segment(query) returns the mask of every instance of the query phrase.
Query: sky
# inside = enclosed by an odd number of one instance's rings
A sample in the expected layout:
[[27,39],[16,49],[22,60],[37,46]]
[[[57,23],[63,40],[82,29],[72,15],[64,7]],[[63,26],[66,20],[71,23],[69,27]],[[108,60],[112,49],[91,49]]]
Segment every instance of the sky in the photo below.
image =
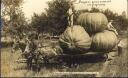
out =
[[[39,13],[45,12],[45,8],[48,8],[47,2],[52,0],[24,0],[24,4],[22,5],[23,9],[23,13],[24,12],[26,17],[29,19],[30,19],[33,14],[34,13],[41,14]],[[126,11],[127,13],[127,1],[125,0],[106,0],[107,1],[111,1],[107,3],[104,3],[107,5],[104,6],[100,5],[102,6],[97,6],[97,8],[103,9],[107,9],[108,8],[114,12],[119,13],[117,14],[122,14],[123,11]],[[84,2],[88,1],[90,0],[80,0],[76,0],[75,4],[74,5],[75,9],[77,10],[84,9],[88,9],[86,8],[90,9],[92,6],[87,5],[90,3],[87,4]],[[97,0],[91,0],[89,1],[99,1]],[[100,1],[105,1],[105,0],[98,0]]]

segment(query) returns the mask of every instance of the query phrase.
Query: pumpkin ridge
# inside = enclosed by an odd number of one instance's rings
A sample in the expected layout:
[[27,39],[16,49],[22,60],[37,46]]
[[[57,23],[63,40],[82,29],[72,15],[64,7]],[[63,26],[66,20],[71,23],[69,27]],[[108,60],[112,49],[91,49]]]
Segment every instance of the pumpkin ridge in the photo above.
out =
[[[66,32],[65,34],[65,31],[62,35],[66,36],[64,37],[60,36],[60,37],[59,41],[60,45],[64,51],[64,53],[69,54],[81,54],[86,53],[89,48],[90,50],[91,43],[91,39],[87,32],[86,32],[82,26],[78,25],[73,25],[75,26],[69,27],[65,30]],[[64,38],[65,38],[69,41],[66,41]],[[63,38],[63,40],[62,42],[61,38]],[[64,46],[62,45],[65,44]],[[67,37],[68,35],[68,39]],[[68,42],[70,43],[67,43]],[[63,48],[64,47],[66,48]]]

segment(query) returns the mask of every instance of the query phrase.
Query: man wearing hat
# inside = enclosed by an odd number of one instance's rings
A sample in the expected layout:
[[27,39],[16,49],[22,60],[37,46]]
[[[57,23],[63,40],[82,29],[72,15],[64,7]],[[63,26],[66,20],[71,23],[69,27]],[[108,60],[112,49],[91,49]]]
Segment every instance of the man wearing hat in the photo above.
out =
[[112,26],[113,20],[110,20],[110,21],[107,26],[108,26],[108,30],[114,31],[114,32],[118,37],[118,32],[116,30],[113,26],[113,24]]
[[[122,51],[122,43],[121,45],[120,41],[119,39],[117,47],[115,47],[115,49],[118,48],[118,52],[118,53],[114,51],[109,53],[108,56],[108,60],[112,60],[115,56],[119,55],[121,51],[119,51],[121,49]],[[113,20],[110,20],[110,21],[107,26],[108,26],[108,30],[113,31],[117,36],[118,38],[118,33],[115,28],[114,28],[112,24],[113,22]]]

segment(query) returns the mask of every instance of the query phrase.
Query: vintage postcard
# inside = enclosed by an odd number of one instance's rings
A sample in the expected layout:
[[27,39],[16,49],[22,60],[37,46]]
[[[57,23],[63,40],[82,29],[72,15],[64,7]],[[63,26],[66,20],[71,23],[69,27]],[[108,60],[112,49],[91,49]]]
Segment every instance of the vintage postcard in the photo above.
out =
[[0,76],[3,77],[128,77],[128,48],[127,44],[128,32],[128,0],[1,0],[1,19],[0,23],[1,33],[1,72]]

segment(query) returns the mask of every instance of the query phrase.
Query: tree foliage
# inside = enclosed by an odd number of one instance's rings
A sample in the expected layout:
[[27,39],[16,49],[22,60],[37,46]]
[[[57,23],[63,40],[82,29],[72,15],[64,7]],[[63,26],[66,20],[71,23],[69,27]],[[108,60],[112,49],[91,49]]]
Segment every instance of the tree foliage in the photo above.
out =
[[66,28],[68,24],[68,15],[67,11],[69,10],[70,6],[70,1],[68,0],[54,0],[50,2],[48,2],[48,4],[49,8],[47,9],[46,10],[48,18],[48,26],[50,26],[52,32],[54,32],[54,34],[59,34],[63,32]]
[[26,27],[27,29],[26,25],[27,25],[26,19],[23,12],[22,13],[22,8],[20,7],[23,3],[23,0],[2,0],[2,16],[3,26],[3,30],[6,29],[5,32],[10,35],[12,36],[16,35],[17,36],[22,37],[22,35],[25,31],[26,33]]
[[13,15],[18,12],[19,7],[22,5],[23,1],[24,0],[2,0],[2,5],[1,3],[2,9],[2,15],[3,17],[7,17],[8,15],[8,19],[12,20],[10,19],[12,18],[13,20]]
[[[42,13],[41,15],[35,14],[33,15],[31,25],[35,27],[39,32],[46,32],[55,34],[59,34],[58,35],[64,32],[65,28],[66,29],[68,25],[68,16],[69,16],[67,12],[69,10],[71,2],[69,1],[71,0],[52,0],[54,1],[49,1],[48,4],[48,8],[46,9],[46,13]],[[109,21],[112,20],[114,20],[113,24],[114,26],[118,31],[123,30],[127,28],[128,28],[128,20],[121,15],[119,15],[116,13],[115,13],[109,9],[104,10],[97,8],[92,8],[91,10],[87,9],[86,9],[75,11],[74,16],[74,25],[78,23],[76,21],[78,17],[81,13],[89,12],[91,13],[100,12],[105,14]]]
[[36,30],[37,30],[38,33],[45,32],[46,31],[48,26],[46,25],[48,24],[47,21],[48,23],[47,16],[45,13],[39,14],[41,15],[34,13],[33,18],[32,16],[31,26]]
[[54,1],[50,1],[46,4],[48,4],[48,8],[46,9],[46,13],[42,13],[41,15],[34,14],[33,18],[32,16],[32,22],[30,23],[37,27],[37,29],[40,29],[40,32],[46,32],[45,30],[47,30],[47,32],[54,34],[58,35],[59,34],[63,33],[64,31],[68,25],[68,14],[67,12],[70,7],[70,1],[68,0],[52,0]]

